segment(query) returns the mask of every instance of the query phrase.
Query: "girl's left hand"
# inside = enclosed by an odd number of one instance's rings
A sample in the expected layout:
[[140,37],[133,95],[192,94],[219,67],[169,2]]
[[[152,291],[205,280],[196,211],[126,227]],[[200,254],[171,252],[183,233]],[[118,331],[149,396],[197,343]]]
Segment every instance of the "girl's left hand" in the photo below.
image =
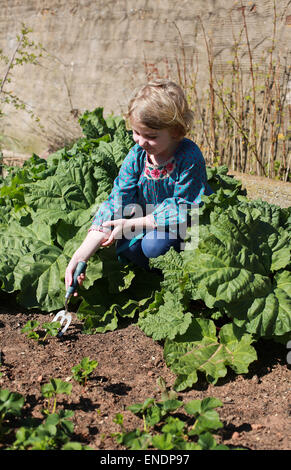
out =
[[102,223],[102,226],[106,227],[111,228],[111,232],[108,239],[103,242],[101,246],[103,247],[107,247],[111,245],[115,240],[120,239],[123,237],[123,233],[125,229],[126,225],[129,221],[128,219],[119,219],[117,220],[107,221]]
[[133,235],[132,232],[139,231],[145,228],[152,230],[156,228],[154,217],[150,213],[148,216],[128,219],[123,219],[125,218],[109,221],[103,222],[102,226],[106,227],[111,228],[112,231],[108,239],[103,242],[101,246],[104,247],[110,246],[115,240],[121,239],[124,237],[129,239],[133,238],[129,234]]

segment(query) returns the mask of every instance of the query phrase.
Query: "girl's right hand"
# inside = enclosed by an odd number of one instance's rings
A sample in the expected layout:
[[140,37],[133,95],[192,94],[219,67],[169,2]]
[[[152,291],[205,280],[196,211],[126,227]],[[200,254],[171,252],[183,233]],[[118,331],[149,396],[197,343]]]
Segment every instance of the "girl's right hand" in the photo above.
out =
[[[72,285],[74,273],[79,261],[83,261],[87,262],[89,259],[103,243],[107,239],[109,235],[104,233],[100,231],[90,230],[84,240],[80,246],[76,251],[70,261],[66,269],[65,274],[65,283],[66,289]],[[85,278],[85,274],[81,274],[78,278],[79,285],[83,285],[82,284]],[[73,296],[78,296],[77,292],[75,292]]]
[[[69,263],[66,269],[65,276],[65,282],[66,290],[70,287],[73,281],[73,278],[75,270],[78,264],[78,261],[74,261],[73,258]],[[76,279],[78,280],[78,284],[81,286],[85,279],[85,274],[83,273]],[[77,291],[75,291],[73,295],[76,296],[78,295]]]

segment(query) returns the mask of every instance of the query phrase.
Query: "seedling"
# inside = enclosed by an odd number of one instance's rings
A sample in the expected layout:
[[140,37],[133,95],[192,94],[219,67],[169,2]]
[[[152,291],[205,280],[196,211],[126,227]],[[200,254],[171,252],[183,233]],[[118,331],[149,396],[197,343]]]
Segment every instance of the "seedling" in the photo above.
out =
[[16,439],[12,446],[11,450],[43,450],[56,449],[62,443],[67,443],[74,430],[73,422],[69,419],[73,416],[74,412],[67,410],[60,410],[58,413],[50,414],[47,417],[41,424],[35,427],[21,427],[16,433]]
[[122,431],[125,432],[125,430],[123,422],[124,417],[123,416],[121,413],[117,413],[115,416],[115,418],[113,418],[113,422],[119,425]]
[[43,385],[41,390],[44,397],[48,399],[48,409],[44,410],[46,414],[50,413],[55,413],[57,401],[57,395],[62,394],[70,395],[71,393],[72,388],[72,384],[65,382],[60,379],[56,378],[56,379],[52,378],[49,383]]
[[45,341],[49,335],[50,336],[56,337],[58,333],[61,326],[60,322],[56,321],[54,322],[47,322],[43,323],[42,328],[46,330],[46,333],[43,339],[43,341]]
[[181,401],[174,399],[166,400],[161,402],[157,402],[152,398],[147,398],[143,403],[139,403],[129,406],[128,405],[128,409],[137,415],[141,415],[143,419],[144,425],[144,431],[147,432],[149,428],[154,426],[160,422],[164,416],[166,416],[169,412],[174,411],[181,407],[183,403]]
[[36,330],[40,325],[41,324],[37,321],[33,320],[29,320],[26,324],[22,329],[21,332],[26,333],[27,333],[27,337],[35,340],[41,342],[39,341],[44,341],[46,340],[48,336],[57,336],[59,330],[61,326],[60,322],[46,322],[42,324],[42,328],[47,332],[43,338],[41,336]]
[[84,357],[78,365],[77,365],[72,368],[73,378],[84,387],[86,386],[88,378],[92,373],[98,365],[98,362],[94,360],[90,360],[90,358],[88,357]]
[[[134,414],[142,416],[144,423],[144,430],[137,429],[125,432],[122,415],[117,414],[114,421],[120,425],[122,432],[113,434],[117,442],[132,450],[137,450],[149,448],[163,450],[225,450],[229,448],[217,442],[211,433],[222,427],[218,414],[213,408],[223,405],[218,399],[209,397],[203,400],[193,400],[187,403],[183,403],[175,398],[165,400],[161,402],[157,402],[152,398],[148,398],[142,403],[135,404],[128,407]],[[194,425],[190,425],[187,416],[183,419],[174,415],[175,411],[183,407],[188,415],[195,417]],[[163,380],[159,382],[164,387],[165,385]]]
[[53,450],[57,449],[66,450],[93,450],[89,446],[85,446],[78,442],[70,441],[70,438],[74,431],[74,425],[70,418],[75,414],[71,411],[67,410],[61,410],[57,413],[51,414],[39,425],[35,427],[21,427],[16,433],[16,439],[8,450]]
[[[4,433],[9,433],[8,441],[10,447],[1,448],[1,450],[54,450],[58,449],[63,450],[93,450],[93,449],[80,443],[69,440],[74,432],[74,424],[72,420],[74,412],[70,410],[62,409],[45,417],[40,424],[38,419],[31,419],[27,420],[27,426],[22,426],[16,430],[15,420],[11,427],[3,427],[4,420],[8,422],[9,415],[16,416],[20,415],[25,399],[22,395],[4,389],[0,391],[0,436],[1,446],[3,442],[1,438]],[[45,395],[49,395],[59,393],[68,393],[70,390],[70,384],[62,382],[58,379],[52,379],[50,384],[46,384],[49,390],[45,390]],[[15,439],[13,443],[12,438],[15,431]]]
[[222,427],[222,423],[220,422],[218,413],[214,409],[223,405],[221,401],[215,398],[208,397],[202,400],[193,400],[184,405],[184,407],[187,413],[196,417],[195,422],[192,428],[189,432],[189,435],[198,435],[203,432],[207,432],[211,430],[218,429]]
[[33,320],[29,320],[22,329],[21,332],[27,334],[27,337],[38,341],[40,336],[35,330],[40,325],[38,321]]

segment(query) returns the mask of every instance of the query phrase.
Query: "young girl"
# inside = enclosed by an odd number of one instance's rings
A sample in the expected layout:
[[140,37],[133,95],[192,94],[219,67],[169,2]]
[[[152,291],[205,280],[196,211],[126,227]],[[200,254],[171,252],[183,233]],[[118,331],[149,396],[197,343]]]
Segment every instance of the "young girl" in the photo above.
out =
[[[187,223],[187,208],[200,205],[202,194],[209,194],[213,192],[207,184],[205,161],[197,145],[185,137],[191,127],[193,116],[182,90],[177,84],[167,80],[157,80],[147,84],[135,93],[130,101],[127,116],[133,132],[133,138],[136,143],[124,160],[110,196],[100,207],[93,220],[87,236],[68,264],[65,277],[66,287],[71,286],[73,274],[79,261],[87,261],[99,247],[106,247],[116,241],[117,255],[125,261],[129,261],[148,269],[149,259],[162,255],[172,247],[180,251],[182,238],[180,228]],[[81,275],[78,283],[82,283],[85,276]]]

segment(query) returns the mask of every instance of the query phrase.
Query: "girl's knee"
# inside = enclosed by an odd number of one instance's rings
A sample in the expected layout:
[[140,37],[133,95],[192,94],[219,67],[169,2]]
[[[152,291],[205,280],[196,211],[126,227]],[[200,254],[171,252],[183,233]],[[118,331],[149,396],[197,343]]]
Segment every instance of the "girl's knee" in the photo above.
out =
[[169,233],[165,232],[164,233],[160,232],[154,232],[156,233],[151,232],[151,233],[145,236],[142,241],[141,246],[142,250],[144,254],[147,258],[155,258],[164,254],[173,246],[177,251],[180,251],[180,240],[176,238],[177,239],[171,239]]
[[142,250],[144,254],[147,258],[155,258],[161,255],[160,244],[157,244],[155,240],[147,239],[143,239],[142,244]]

